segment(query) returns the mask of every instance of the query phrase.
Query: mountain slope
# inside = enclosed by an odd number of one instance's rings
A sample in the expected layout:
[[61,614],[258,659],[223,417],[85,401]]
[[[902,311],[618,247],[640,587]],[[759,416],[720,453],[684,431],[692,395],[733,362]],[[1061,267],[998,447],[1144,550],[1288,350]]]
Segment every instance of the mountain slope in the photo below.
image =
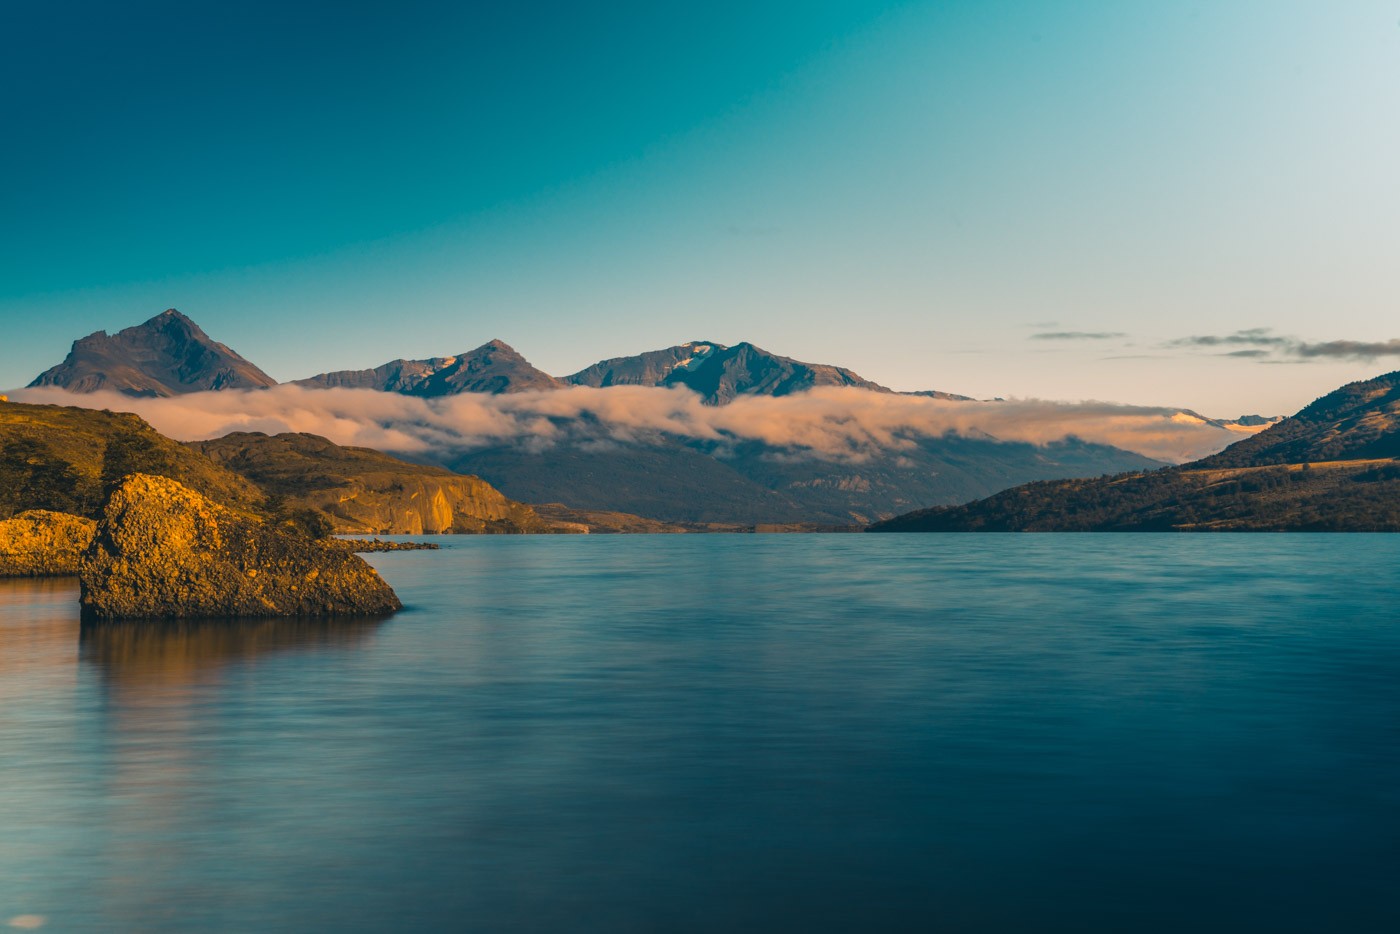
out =
[[277,382],[227,346],[210,338],[198,325],[172,308],[144,323],[109,335],[103,330],[76,341],[65,360],[36,377],[30,387],[51,386],[83,393],[112,389],[133,396],[169,396],[206,390],[266,388]]
[[1297,413],[1213,456],[1178,467],[1106,478],[1027,484],[963,506],[922,510],[876,524],[870,531],[1078,531],[1253,530],[1400,531],[1400,428],[1400,372],[1348,385],[1321,398]]
[[1201,466],[1230,467],[1394,457],[1400,456],[1400,370],[1369,380],[1348,384],[1316,400],[1295,414],[1201,462]]
[[564,384],[530,364],[523,356],[502,341],[493,340],[477,348],[457,356],[419,360],[395,360],[370,370],[335,371],[296,381],[293,384],[314,388],[349,388],[372,389],[426,397],[436,397],[468,392],[496,394],[561,388]]
[[128,474],[138,472],[170,477],[223,505],[245,512],[258,512],[265,506],[265,494],[250,482],[157,432],[136,415],[71,407],[0,402],[0,520],[27,509],[43,509],[95,518],[100,515],[107,489]]
[[337,533],[423,534],[503,532],[510,533],[555,531],[556,524],[541,519],[531,507],[508,499],[484,480],[436,467],[410,463],[371,449],[341,446],[315,435],[286,433],[274,436],[239,432],[214,440],[192,443],[188,445],[219,465],[255,483],[283,509],[313,509],[329,517]]
[[806,452],[750,443],[727,447],[659,435],[627,444],[608,442],[561,444],[541,450],[524,447],[500,447],[461,454],[446,461],[452,468],[479,475],[513,497],[534,502],[567,501],[573,508],[631,513],[674,523],[779,523],[862,524],[919,506],[967,501],[1028,480],[1157,467],[1160,463],[1126,451],[1072,440],[1044,446],[955,437],[926,439],[916,447],[851,461],[821,460]]

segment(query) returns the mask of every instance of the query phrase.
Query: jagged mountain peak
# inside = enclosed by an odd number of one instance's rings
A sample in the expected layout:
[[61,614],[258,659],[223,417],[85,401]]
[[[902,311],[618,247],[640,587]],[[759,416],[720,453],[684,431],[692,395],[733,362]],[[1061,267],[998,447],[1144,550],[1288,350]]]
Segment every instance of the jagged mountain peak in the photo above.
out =
[[497,338],[478,347],[452,356],[415,360],[398,359],[372,369],[339,371],[322,374],[294,382],[299,385],[315,388],[365,388],[426,397],[453,395],[466,392],[478,392],[494,394],[563,388],[563,383],[533,366],[511,346]]

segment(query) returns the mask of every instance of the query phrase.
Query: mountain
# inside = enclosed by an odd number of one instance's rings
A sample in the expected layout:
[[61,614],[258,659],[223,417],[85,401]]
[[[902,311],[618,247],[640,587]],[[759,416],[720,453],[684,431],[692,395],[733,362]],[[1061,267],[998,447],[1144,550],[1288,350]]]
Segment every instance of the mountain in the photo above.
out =
[[635,356],[608,359],[563,379],[565,383],[598,387],[611,385],[684,386],[701,395],[708,404],[723,405],[742,395],[782,396],[819,386],[851,386],[881,392],[892,391],[841,367],[806,363],[777,355],[745,342],[730,347],[712,342],[691,342],[682,345]]
[[136,397],[169,396],[206,390],[266,388],[277,382],[227,346],[210,338],[197,324],[173,308],[143,323],[110,335],[102,330],[76,341],[65,360],[36,377],[30,387],[52,386],[83,393],[112,389]]
[[493,340],[477,348],[456,356],[418,360],[395,360],[370,370],[352,370],[331,372],[296,381],[293,384],[314,388],[346,388],[371,389],[427,397],[436,397],[468,392],[494,394],[563,388],[563,383],[531,365],[522,355],[500,340]]
[[509,445],[460,454],[444,461],[453,469],[481,476],[510,496],[532,502],[566,501],[575,509],[632,513],[672,523],[701,523],[861,525],[923,505],[964,502],[1033,479],[1076,476],[1160,466],[1160,462],[1114,448],[1069,440],[1044,446],[951,436],[925,439],[909,449],[872,455],[856,461],[821,460],[806,452],[753,443],[728,446],[660,435],[627,443],[604,441],[564,443],[542,450]]
[[370,449],[337,445],[322,437],[303,433],[267,434],[238,432],[213,440],[188,445],[222,467],[255,483],[284,511],[313,510],[329,518],[336,533],[408,534],[577,531],[540,518],[531,507],[511,500],[477,477],[460,475],[442,468],[410,463]]
[[1210,457],[1177,467],[1096,479],[1032,483],[966,505],[915,511],[872,526],[870,531],[1062,531],[1254,530],[1400,531],[1400,371],[1342,387],[1288,417]]

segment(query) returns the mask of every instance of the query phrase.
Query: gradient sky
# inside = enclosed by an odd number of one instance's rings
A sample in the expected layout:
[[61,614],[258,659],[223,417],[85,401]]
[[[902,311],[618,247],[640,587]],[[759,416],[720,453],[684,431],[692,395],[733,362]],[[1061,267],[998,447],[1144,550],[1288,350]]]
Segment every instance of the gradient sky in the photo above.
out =
[[499,336],[550,373],[571,373],[599,359],[697,339],[753,343],[801,359],[845,365],[894,388],[1190,406],[1214,415],[1290,412],[1339,384],[1399,367],[1400,258],[1400,2],[1297,0],[982,2],[713,2],[705,3],[13,3],[0,6],[0,174],[0,386],[18,386],[62,358],[72,340],[97,329],[117,330],[175,306],[279,379],[466,350]]

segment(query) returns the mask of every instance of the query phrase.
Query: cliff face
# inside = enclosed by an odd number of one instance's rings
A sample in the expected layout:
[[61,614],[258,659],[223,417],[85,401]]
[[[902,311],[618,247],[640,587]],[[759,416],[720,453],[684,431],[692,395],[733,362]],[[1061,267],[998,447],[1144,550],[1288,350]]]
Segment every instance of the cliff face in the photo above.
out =
[[126,478],[113,492],[92,543],[80,565],[83,614],[96,619],[210,618],[383,614],[402,608],[395,594],[368,564],[339,543],[316,541],[222,507],[176,482],[165,478],[138,474]]
[[30,510],[0,523],[0,577],[74,575],[78,573],[80,558],[91,542],[97,522],[81,517],[40,510]]
[[316,509],[330,516],[338,534],[365,534],[512,533],[549,530],[550,524],[539,518],[529,506],[511,501],[489,484],[474,477],[440,478],[405,478],[387,474],[368,474],[357,477],[344,487],[315,491],[288,500],[299,507]]
[[414,534],[566,531],[540,518],[531,507],[509,499],[485,481],[441,468],[410,463],[370,449],[341,446],[315,435],[287,433],[271,437],[261,433],[234,433],[219,439],[191,444],[215,463],[248,479],[292,509],[314,509],[329,517],[337,534]]

